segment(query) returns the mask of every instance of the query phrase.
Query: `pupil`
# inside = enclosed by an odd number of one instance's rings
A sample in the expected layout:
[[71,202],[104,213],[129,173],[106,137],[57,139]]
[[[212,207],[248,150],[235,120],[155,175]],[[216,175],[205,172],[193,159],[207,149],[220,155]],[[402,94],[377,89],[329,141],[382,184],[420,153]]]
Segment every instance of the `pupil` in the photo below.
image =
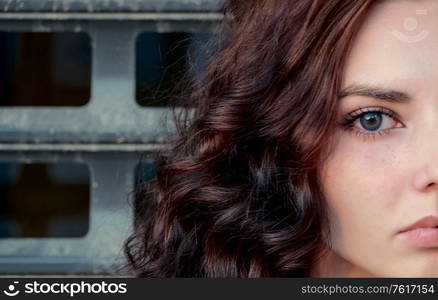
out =
[[381,125],[382,121],[382,117],[381,114],[375,113],[368,113],[364,115],[360,118],[361,125],[366,129],[366,130],[373,131],[377,130]]

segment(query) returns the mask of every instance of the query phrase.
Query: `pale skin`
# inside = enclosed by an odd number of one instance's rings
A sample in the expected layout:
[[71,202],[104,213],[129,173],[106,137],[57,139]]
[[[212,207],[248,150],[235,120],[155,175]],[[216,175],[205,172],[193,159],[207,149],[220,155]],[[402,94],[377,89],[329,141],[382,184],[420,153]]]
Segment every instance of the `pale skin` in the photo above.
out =
[[346,115],[352,113],[357,116],[364,112],[369,114],[355,120],[349,130],[338,125],[334,147],[321,172],[322,183],[329,209],[332,248],[327,248],[327,255],[311,269],[311,277],[438,277],[438,248],[424,248],[412,246],[400,237],[399,231],[422,217],[429,215],[438,215],[438,0],[388,0],[380,3],[374,8],[359,32],[347,60],[342,88],[360,85],[390,92],[393,101],[386,101],[367,94],[368,90],[363,93],[352,93],[340,99],[339,116],[340,123]]

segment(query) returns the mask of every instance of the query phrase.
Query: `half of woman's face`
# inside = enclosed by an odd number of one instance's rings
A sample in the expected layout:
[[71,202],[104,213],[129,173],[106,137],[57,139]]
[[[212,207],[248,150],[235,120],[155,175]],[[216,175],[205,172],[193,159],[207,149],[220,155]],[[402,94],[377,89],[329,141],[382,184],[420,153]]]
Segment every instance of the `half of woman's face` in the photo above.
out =
[[433,246],[433,241],[423,239],[423,245],[412,243],[399,231],[423,217],[431,215],[438,216],[438,0],[415,1],[389,0],[377,5],[367,19],[358,35],[347,61],[343,86],[346,95],[340,99],[339,122],[333,151],[323,167],[322,182],[330,210],[332,251],[355,269],[365,271],[377,276],[394,277],[438,277],[438,245]]

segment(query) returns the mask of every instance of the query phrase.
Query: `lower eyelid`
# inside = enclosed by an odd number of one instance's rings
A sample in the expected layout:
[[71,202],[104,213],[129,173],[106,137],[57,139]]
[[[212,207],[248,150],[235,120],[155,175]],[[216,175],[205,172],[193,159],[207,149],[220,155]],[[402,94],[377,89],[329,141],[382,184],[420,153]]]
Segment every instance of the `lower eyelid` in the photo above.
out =
[[372,132],[374,133],[366,132],[366,131],[355,128],[351,128],[353,134],[354,133],[357,137],[365,139],[365,141],[369,141],[370,139],[374,141],[377,138],[383,137],[388,135],[391,133],[392,129],[386,129],[378,131]]

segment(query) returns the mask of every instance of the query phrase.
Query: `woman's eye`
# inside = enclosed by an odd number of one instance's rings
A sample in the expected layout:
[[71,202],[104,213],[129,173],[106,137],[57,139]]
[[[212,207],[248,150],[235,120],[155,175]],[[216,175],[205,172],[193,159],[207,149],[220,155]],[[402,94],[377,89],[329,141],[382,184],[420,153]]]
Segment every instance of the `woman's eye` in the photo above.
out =
[[390,129],[395,127],[399,122],[390,116],[380,112],[369,112],[363,114],[359,116],[355,123],[359,123],[362,130],[369,131],[374,131]]
[[341,124],[345,130],[354,132],[357,136],[363,136],[367,138],[369,137],[374,139],[377,136],[382,136],[390,133],[391,129],[403,127],[405,126],[403,125],[392,111],[382,108],[361,108],[361,109],[352,113],[348,114],[344,117],[344,120]]

